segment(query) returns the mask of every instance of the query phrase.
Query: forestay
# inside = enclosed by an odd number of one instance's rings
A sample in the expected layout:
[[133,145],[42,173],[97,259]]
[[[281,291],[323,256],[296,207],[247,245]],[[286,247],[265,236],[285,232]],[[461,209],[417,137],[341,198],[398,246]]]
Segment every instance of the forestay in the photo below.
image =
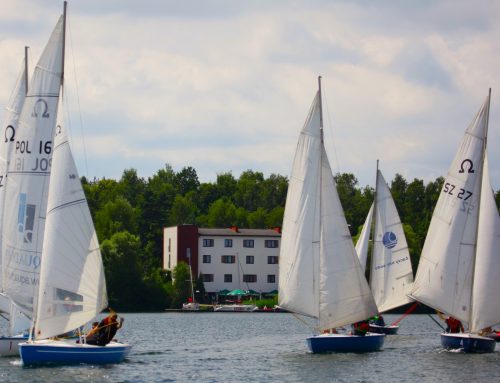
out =
[[38,287],[47,199],[48,185],[51,167],[52,149],[52,140],[57,112],[57,105],[61,81],[63,46],[63,17],[57,24],[37,64],[30,82],[29,89],[19,120],[19,128],[16,132],[16,146],[13,150],[8,169],[8,182],[5,189],[5,206],[3,226],[4,282],[6,294],[30,317],[33,313],[33,299]]
[[38,304],[35,326],[35,339],[44,339],[76,329],[95,318],[107,305],[107,299],[104,272],[98,241],[88,206],[72,154],[68,139],[67,131],[62,122],[62,106],[60,106],[54,142],[54,150],[50,183],[40,280]]
[[[471,315],[473,274],[477,240],[480,196],[489,103],[489,96],[468,128],[450,167],[434,212],[421,256],[411,296],[419,301],[469,324]],[[497,284],[500,279],[490,280],[478,275],[475,283],[486,283],[494,285],[496,296],[498,293]],[[485,269],[491,266],[483,260],[478,260],[476,273],[485,273]],[[482,259],[487,248],[478,247],[478,256]],[[486,293],[477,288],[475,295],[481,295]],[[485,305],[481,304],[476,310],[483,310]],[[473,324],[475,329],[481,324]],[[492,264],[498,264],[498,260]]]

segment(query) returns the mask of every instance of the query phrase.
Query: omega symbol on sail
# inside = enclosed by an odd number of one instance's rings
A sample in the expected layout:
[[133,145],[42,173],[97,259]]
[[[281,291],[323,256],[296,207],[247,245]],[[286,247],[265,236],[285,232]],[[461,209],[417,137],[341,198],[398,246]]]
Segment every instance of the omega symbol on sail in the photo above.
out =
[[31,204],[27,204],[27,193],[20,193],[19,198],[18,223],[18,232],[23,234],[23,243],[31,243],[33,234],[34,222],[36,207],[36,205]]
[[397,237],[395,233],[389,231],[384,234],[382,239],[383,243],[386,248],[391,249],[395,247],[397,243]]

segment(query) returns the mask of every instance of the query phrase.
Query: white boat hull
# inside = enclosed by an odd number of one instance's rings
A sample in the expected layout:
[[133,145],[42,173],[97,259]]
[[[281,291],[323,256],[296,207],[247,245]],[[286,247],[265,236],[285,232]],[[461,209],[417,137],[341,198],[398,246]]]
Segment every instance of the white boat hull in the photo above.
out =
[[257,310],[259,308],[255,305],[218,305],[214,307],[214,311],[219,312],[252,312]]
[[0,356],[4,357],[7,356],[19,356],[19,350],[18,346],[19,344],[27,341],[29,337],[15,336],[13,337],[0,337]]

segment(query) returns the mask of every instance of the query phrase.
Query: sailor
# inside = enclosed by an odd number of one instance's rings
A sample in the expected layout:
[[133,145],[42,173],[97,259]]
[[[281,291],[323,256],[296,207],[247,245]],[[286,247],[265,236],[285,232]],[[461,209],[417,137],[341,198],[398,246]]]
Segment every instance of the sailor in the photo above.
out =
[[353,328],[352,335],[365,336],[366,334],[369,330],[369,321],[367,320],[362,320],[364,321],[360,321],[353,324]]
[[116,313],[113,312],[105,318],[99,323],[98,328],[99,334],[98,332],[98,337],[97,344],[103,346],[109,343],[114,337],[118,329],[122,328],[123,323],[124,319],[122,316],[118,322],[118,317]]
[[445,332],[450,333],[457,333],[464,332],[464,328],[461,322],[457,319],[449,315],[446,319],[441,312],[437,311],[437,313],[440,318],[440,319],[444,320],[447,326],[445,330]]

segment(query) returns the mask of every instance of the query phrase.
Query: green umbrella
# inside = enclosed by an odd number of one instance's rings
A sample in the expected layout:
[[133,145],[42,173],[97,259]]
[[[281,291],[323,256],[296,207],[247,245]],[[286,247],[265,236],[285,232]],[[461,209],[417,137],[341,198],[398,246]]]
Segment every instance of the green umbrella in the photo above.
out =
[[245,293],[245,295],[249,295],[258,296],[260,295],[260,293],[254,290],[250,290],[252,289],[248,290]]
[[228,295],[228,294],[230,291],[226,289],[224,289],[220,291],[219,290],[218,295]]
[[240,289],[238,289],[230,291],[227,295],[233,296],[246,295],[246,292]]

